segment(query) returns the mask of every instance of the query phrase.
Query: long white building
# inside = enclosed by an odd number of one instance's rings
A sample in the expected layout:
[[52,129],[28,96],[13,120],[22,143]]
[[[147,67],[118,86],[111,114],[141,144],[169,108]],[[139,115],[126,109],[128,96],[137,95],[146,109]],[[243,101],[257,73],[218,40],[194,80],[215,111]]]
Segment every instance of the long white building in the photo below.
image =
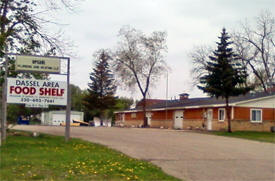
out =
[[[65,123],[66,119],[66,111],[64,110],[60,111],[56,111],[42,112],[41,117],[41,124],[44,125],[53,125],[58,126]],[[71,114],[70,121],[72,124],[73,120],[83,121],[84,119],[84,114],[83,112],[75,111],[71,111]]]

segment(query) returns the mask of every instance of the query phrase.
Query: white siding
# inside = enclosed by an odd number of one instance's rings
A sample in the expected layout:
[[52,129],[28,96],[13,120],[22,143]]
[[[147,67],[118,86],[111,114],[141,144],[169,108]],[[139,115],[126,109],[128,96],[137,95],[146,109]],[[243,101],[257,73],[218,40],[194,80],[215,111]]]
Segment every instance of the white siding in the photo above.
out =
[[245,102],[236,104],[236,106],[244,107],[248,107],[263,108],[275,108],[275,96],[273,97],[271,97],[259,100],[256,100],[248,102],[249,101]]
[[51,125],[60,125],[61,123],[65,123],[65,116],[66,118],[65,114],[61,114],[55,113],[53,114],[52,115],[52,121]]

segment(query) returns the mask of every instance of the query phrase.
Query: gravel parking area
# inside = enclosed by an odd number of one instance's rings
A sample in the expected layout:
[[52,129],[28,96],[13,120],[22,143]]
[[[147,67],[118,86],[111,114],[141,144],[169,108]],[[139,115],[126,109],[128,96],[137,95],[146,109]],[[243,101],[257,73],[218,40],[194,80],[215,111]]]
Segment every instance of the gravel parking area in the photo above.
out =
[[[72,127],[70,136],[105,145],[109,147],[120,151],[132,157],[149,161],[157,165],[170,175],[189,181],[275,181],[275,144],[252,141],[197,133],[188,131],[167,130],[167,129],[116,128]],[[14,129],[22,130],[35,131],[58,135],[64,135],[65,127],[43,126],[15,126]]]

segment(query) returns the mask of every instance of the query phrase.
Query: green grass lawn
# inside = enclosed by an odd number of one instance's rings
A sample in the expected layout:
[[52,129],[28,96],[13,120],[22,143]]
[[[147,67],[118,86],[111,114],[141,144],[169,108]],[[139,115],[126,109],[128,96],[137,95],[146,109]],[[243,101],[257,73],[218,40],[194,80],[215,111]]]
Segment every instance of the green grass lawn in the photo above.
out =
[[269,132],[265,132],[247,131],[236,131],[231,133],[225,132],[213,132],[213,134],[221,136],[226,136],[240,138],[252,140],[275,143],[275,133]]
[[100,145],[91,143],[77,139],[73,139],[69,142],[65,144],[64,137],[51,136],[42,134],[37,137],[32,137],[30,133],[24,132],[12,132],[10,136],[8,136],[6,143],[0,147],[0,181],[11,180],[79,180],[83,181],[88,180],[179,180],[166,174],[159,168],[150,163],[131,158],[121,153]]

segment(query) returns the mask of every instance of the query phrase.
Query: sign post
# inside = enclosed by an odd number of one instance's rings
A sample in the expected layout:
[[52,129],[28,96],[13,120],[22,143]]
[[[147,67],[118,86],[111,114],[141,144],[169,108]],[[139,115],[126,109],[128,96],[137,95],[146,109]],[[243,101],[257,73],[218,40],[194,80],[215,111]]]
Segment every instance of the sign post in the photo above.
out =
[[68,58],[67,61],[67,99],[66,116],[66,120],[65,137],[65,141],[68,142],[70,138],[70,124],[71,108],[71,97],[70,80],[70,58]]

